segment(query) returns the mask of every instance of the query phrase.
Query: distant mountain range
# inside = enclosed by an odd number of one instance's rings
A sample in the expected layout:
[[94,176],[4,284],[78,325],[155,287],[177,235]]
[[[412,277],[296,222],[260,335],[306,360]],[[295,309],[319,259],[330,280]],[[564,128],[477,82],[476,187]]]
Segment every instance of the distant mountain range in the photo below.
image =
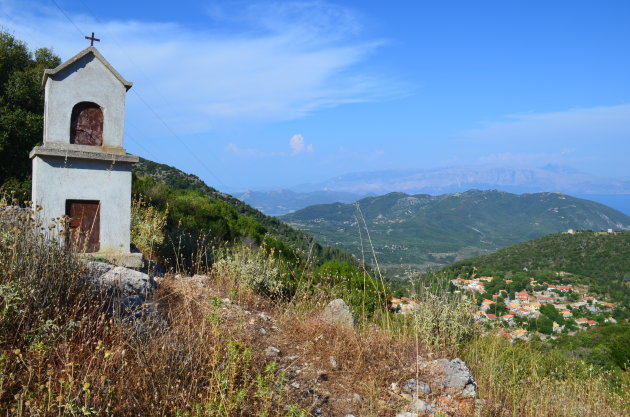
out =
[[268,191],[254,191],[250,190],[233,193],[234,196],[270,216],[281,216],[312,205],[331,203],[337,202],[346,203],[350,203],[366,196],[363,194],[357,194],[349,192],[339,191],[329,191],[325,190],[306,192],[297,192],[286,189],[280,189]]
[[[554,165],[549,165],[540,168],[490,167],[457,167],[430,169],[409,169],[376,171],[346,174],[322,182],[298,185],[286,189],[270,191],[243,191],[232,194],[269,215],[282,215],[315,204],[324,204],[336,202],[351,202],[363,197],[381,195],[391,192],[419,193],[437,195],[447,193],[464,192],[470,189],[490,190],[495,189],[515,193],[557,192],[588,197],[588,195],[629,195],[628,201],[611,200],[620,203],[619,209],[630,210],[630,180],[609,178],[594,176],[569,167]],[[604,199],[599,201],[610,202]]]
[[[403,193],[391,193],[383,196],[365,198],[354,204],[337,203],[312,206],[281,217],[283,221],[314,235],[320,242],[348,250],[360,259],[365,256],[366,261],[371,262],[370,238],[380,263],[389,267],[410,265],[421,270],[444,265],[473,256],[489,253],[510,245],[569,229],[582,230],[630,230],[630,216],[598,203],[572,197],[559,193],[540,193],[516,195],[508,192],[471,190],[466,192],[433,196],[427,194],[411,195]],[[370,233],[369,238],[366,232],[365,224]]]
[[562,192],[568,194],[609,194],[630,193],[630,181],[593,176],[570,167],[555,165],[548,165],[541,168],[488,167],[454,167],[423,170],[419,169],[389,170],[347,174],[319,183],[294,187],[303,191],[326,190],[379,195],[392,192],[439,194],[465,191],[471,189],[498,189],[515,193],[548,192]]

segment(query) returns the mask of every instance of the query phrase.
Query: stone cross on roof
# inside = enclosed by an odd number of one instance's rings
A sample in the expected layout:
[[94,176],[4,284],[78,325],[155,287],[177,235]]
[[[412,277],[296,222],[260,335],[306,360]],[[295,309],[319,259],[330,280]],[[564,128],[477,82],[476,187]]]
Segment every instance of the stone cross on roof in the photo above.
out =
[[100,42],[100,39],[94,37],[94,32],[92,32],[91,36],[85,36],[85,39],[87,39],[91,41],[91,46],[95,45],[94,44],[94,41]]

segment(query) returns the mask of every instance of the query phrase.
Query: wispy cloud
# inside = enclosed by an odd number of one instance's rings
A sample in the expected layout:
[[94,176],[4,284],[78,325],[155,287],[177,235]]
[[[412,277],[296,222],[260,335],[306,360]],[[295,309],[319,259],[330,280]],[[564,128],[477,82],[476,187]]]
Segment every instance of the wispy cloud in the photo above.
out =
[[627,157],[628,141],[630,137],[630,104],[570,109],[565,111],[509,115],[503,120],[486,123],[483,127],[463,132],[460,144],[462,151],[476,159],[478,163],[484,164],[535,167],[551,163],[570,166],[603,175],[617,175],[614,173],[627,171],[628,161]]
[[[93,30],[104,40],[97,46],[124,77],[134,82],[134,89],[172,126],[181,134],[205,132],[217,125],[234,121],[275,121],[299,118],[319,109],[349,103],[371,101],[398,94],[398,87],[378,76],[362,71],[361,64],[383,44],[380,40],[364,40],[356,36],[361,30],[360,17],[351,10],[322,2],[289,2],[285,3],[247,3],[238,11],[215,7],[208,17],[209,31],[191,29],[175,22],[152,22],[132,20],[96,20],[86,9],[82,14],[70,9],[65,12],[81,31]],[[0,26],[28,42],[30,47],[50,46],[66,60],[86,45],[77,30],[60,11],[48,3],[28,0],[5,0],[0,3]],[[147,127],[159,125],[138,98],[129,93],[129,116]]]
[[481,128],[470,130],[464,133],[465,137],[484,140],[521,141],[529,146],[540,144],[550,145],[555,144],[561,150],[575,152],[577,143],[599,141],[604,145],[627,142],[630,137],[630,103],[621,105],[586,108],[578,108],[562,111],[546,113],[516,114],[507,116],[506,120],[487,123]]
[[284,152],[272,152],[262,151],[257,149],[251,148],[242,148],[236,144],[230,143],[224,147],[225,151],[234,155],[241,157],[265,158],[274,157],[283,157],[288,155]]

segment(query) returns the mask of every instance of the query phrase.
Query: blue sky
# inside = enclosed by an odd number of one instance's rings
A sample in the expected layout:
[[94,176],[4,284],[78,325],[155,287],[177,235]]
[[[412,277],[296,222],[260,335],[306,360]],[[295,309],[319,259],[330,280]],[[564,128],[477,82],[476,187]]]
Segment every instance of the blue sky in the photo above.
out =
[[598,175],[630,179],[630,1],[345,1],[341,2],[157,1],[151,2],[67,0],[0,0],[0,25],[33,48],[50,47],[65,60],[89,44],[81,36],[94,31],[102,40],[96,47],[135,86],[128,92],[125,143],[129,152],[197,174],[212,186],[227,191],[246,188],[277,187],[317,181],[348,172],[400,168],[423,168],[486,164],[504,166],[538,167],[551,163],[566,165]]

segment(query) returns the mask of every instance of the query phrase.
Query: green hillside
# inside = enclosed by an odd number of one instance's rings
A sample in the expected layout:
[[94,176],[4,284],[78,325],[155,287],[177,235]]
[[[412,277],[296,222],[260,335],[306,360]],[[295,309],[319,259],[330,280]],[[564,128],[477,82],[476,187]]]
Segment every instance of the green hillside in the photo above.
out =
[[[248,218],[258,225],[259,232],[253,233],[252,236],[258,233],[267,234],[283,244],[297,251],[304,259],[309,258],[319,264],[331,260],[338,260],[356,263],[356,261],[350,253],[333,247],[320,245],[312,236],[302,231],[291,227],[276,218],[266,215],[243,202],[227,194],[221,192],[205,184],[201,179],[194,175],[185,173],[177,168],[140,158],[140,162],[134,166],[133,171],[135,175],[135,184],[143,177],[148,177],[172,190],[184,200],[181,194],[200,195],[207,197],[216,202],[220,202],[231,210],[223,210],[223,213],[234,212],[225,218],[240,217]],[[243,221],[232,220],[230,224],[239,224],[239,227],[232,228],[229,236],[240,233]],[[149,193],[146,188],[139,191],[143,194]],[[248,226],[248,230],[253,230],[257,228]],[[181,209],[190,212],[190,207]],[[150,195],[153,199],[157,195]]]
[[396,193],[362,199],[353,205],[340,203],[312,206],[280,218],[291,225],[313,234],[320,242],[345,249],[361,257],[361,237],[365,248],[367,244],[365,229],[359,233],[359,225],[363,226],[363,215],[369,231],[380,263],[387,266],[408,265],[423,269],[444,265],[474,256],[490,253],[507,246],[568,229],[587,230],[630,229],[630,217],[601,204],[557,193],[513,194],[504,192],[472,190],[468,192],[436,196]]
[[452,271],[456,274],[475,270],[478,274],[484,273],[495,275],[507,272],[517,273],[521,272],[548,271],[564,276],[563,281],[575,280],[590,285],[590,289],[595,292],[609,294],[615,300],[630,302],[630,231],[623,231],[611,233],[583,231],[572,234],[566,233],[557,233],[502,249],[495,253],[461,261],[447,267],[444,271]]

